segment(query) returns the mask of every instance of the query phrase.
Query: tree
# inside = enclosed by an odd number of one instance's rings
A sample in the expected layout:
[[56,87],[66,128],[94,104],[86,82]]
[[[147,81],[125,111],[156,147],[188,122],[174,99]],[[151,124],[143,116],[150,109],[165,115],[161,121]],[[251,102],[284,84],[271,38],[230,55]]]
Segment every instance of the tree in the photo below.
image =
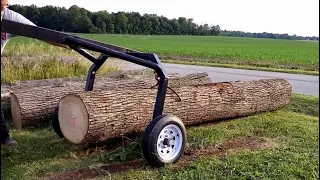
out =
[[241,37],[266,38],[296,40],[319,40],[319,37],[306,37],[295,35],[291,36],[287,34],[277,34],[265,32],[259,33],[255,33],[236,31],[221,30],[220,25],[207,25],[209,24],[199,25],[193,22],[193,18],[180,17],[178,18],[169,19],[163,16],[159,16],[155,14],[145,14],[141,15],[137,12],[130,12],[132,13],[122,12],[110,13],[106,11],[91,12],[83,8],[73,5],[69,9],[52,6],[38,7],[34,5],[29,6],[13,5],[10,8],[15,11],[20,13],[35,23],[39,26],[55,30],[80,33],[105,33],[128,34],[144,34],[179,35],[187,35],[218,36],[220,35],[224,36]]
[[104,21],[99,17],[98,17],[96,21],[96,26],[98,29],[98,33],[106,33],[106,25]]

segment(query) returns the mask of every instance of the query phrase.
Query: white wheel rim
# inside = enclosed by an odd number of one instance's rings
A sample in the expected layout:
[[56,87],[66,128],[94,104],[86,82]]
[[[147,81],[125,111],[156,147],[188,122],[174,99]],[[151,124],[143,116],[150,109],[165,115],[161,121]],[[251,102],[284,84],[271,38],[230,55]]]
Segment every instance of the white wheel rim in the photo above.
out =
[[175,125],[172,124],[165,127],[160,133],[158,137],[157,144],[157,150],[159,157],[166,161],[169,161],[173,159],[178,155],[181,150],[183,141],[183,136],[181,131],[179,127]]

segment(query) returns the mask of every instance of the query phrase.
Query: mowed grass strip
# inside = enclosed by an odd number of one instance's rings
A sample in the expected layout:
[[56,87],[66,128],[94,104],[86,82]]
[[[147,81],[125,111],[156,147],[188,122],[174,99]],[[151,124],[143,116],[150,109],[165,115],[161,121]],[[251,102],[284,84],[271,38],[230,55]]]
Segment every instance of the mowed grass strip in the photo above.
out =
[[[319,57],[318,50],[319,42],[298,41],[269,39],[248,38],[230,37],[196,36],[187,36],[135,35],[121,35],[99,34],[77,34],[80,36],[126,47],[144,52],[155,53],[159,55],[164,60],[182,60],[188,62],[201,62],[201,65],[206,65],[206,63],[212,63],[229,64],[243,66],[261,67],[279,69],[303,70],[308,71],[319,71]],[[8,44],[7,54],[16,54],[15,49],[20,49],[21,54],[34,54],[48,52],[48,50],[33,48],[19,48],[23,43],[29,46],[34,43],[40,43],[38,41],[23,37],[18,37]],[[64,51],[54,53],[66,53]]]
[[[75,59],[70,62],[60,60],[60,59],[52,57],[46,58],[40,58],[43,60],[38,60],[34,61],[30,59],[24,60],[23,59],[19,60],[13,60],[3,59],[1,66],[1,82],[4,83],[19,81],[33,80],[46,79],[58,78],[69,77],[82,76],[87,75],[89,69],[91,65],[91,62],[81,59]],[[109,72],[113,72],[119,69],[115,66],[103,65],[98,71],[99,74],[103,74]]]
[[[6,47],[3,53],[1,63],[1,83],[6,83],[16,81],[35,80],[42,79],[46,79],[81,76],[87,75],[89,69],[92,63],[74,51],[73,51],[59,47],[56,47],[43,42],[26,38],[22,38],[22,41],[14,42],[13,43],[9,42],[8,47]],[[110,64],[104,64],[98,71],[99,75],[100,74],[112,72],[119,70],[119,66],[110,66]]]
[[176,60],[162,60],[163,63],[180,64],[190,65],[203,66],[215,67],[228,68],[243,69],[250,70],[263,71],[276,72],[287,73],[296,74],[315,75],[319,76],[319,71],[306,70],[300,69],[291,69],[281,68],[265,67],[254,65],[244,65],[230,64],[220,63],[210,62],[196,61]]
[[[188,128],[188,137],[187,148],[188,152],[200,151],[209,147],[217,147],[230,140],[248,137],[255,137],[264,139],[273,146],[265,149],[250,150],[245,148],[228,152],[222,156],[210,155],[197,157],[181,168],[171,165],[158,169],[154,169],[147,166],[136,169],[127,168],[127,171],[108,174],[108,172],[101,170],[94,179],[141,179],[319,179],[319,117],[319,97],[307,96],[294,94],[289,105],[281,110],[210,124]],[[112,162],[119,162],[142,158],[140,142],[140,136],[135,139],[121,138],[103,147],[96,147],[86,150],[82,150],[74,147],[64,140],[57,137],[50,126],[37,129],[30,129],[19,131],[11,127],[12,136],[19,141],[20,146],[13,148],[1,147],[2,168],[1,175],[3,179],[34,179],[52,176],[57,173],[66,172],[79,168],[99,169],[103,164],[108,164]],[[85,174],[76,177],[85,178]]]

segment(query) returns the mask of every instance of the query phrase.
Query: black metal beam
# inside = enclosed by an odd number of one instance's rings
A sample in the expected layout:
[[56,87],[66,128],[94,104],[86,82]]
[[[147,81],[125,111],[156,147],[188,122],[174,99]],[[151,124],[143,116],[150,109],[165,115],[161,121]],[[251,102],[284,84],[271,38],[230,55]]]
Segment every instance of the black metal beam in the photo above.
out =
[[[90,68],[88,72],[87,80],[86,84],[85,91],[91,91],[93,88],[95,77],[96,72],[102,65],[108,57],[114,57],[134,63],[143,66],[150,68],[156,71],[159,77],[160,77],[158,90],[153,114],[153,118],[157,117],[163,113],[164,104],[166,92],[167,91],[168,79],[167,75],[161,63],[159,58],[156,54],[148,53],[143,53],[133,50],[126,48],[84,38],[71,35],[57,31],[52,30],[41,27],[34,26],[28,25],[6,20],[2,20],[1,25],[1,31],[13,34],[37,39],[53,43],[63,44],[67,45],[94,63]],[[84,50],[85,49],[102,53],[99,58],[96,58]]]
[[10,33],[16,35],[23,36],[31,38],[39,39],[40,40],[54,43],[65,44],[64,38],[70,35],[57,31],[52,30],[41,27],[34,26],[20,23],[8,20],[3,19],[1,22],[1,32],[5,32]]
[[79,38],[88,42],[102,46],[106,48],[112,49],[123,53],[141,53],[141,52],[134,50],[130,49],[115,45],[111,44],[107,44],[99,41],[94,40],[81,37],[82,38],[75,36],[71,36],[75,38]]
[[16,35],[23,36],[53,43],[63,44],[68,45],[65,41],[65,38],[71,36],[75,38],[77,38],[85,40],[86,42],[90,42],[92,44],[97,44],[106,48],[113,49],[120,52],[124,53],[128,53],[133,52],[139,53],[139,51],[134,50],[119,46],[105,43],[94,40],[84,38],[69,34],[37,26],[29,25],[3,19],[1,22],[1,32],[5,32],[10,33]]
[[92,62],[96,64],[97,62],[98,64],[98,59],[97,59],[89,53],[86,51],[78,47],[71,45],[70,46],[70,47],[86,58]]
[[86,49],[102,53],[107,55],[111,57],[115,57],[121,59],[143,66],[156,70],[158,72],[162,71],[161,70],[158,64],[149,61],[132,55],[124,53],[111,49],[107,48],[97,44],[90,43],[86,41],[81,38],[76,38],[72,36],[69,36],[65,38],[65,42],[68,44],[82,47]]
[[85,91],[92,91],[93,89],[95,78],[96,73],[101,66],[103,65],[106,60],[107,60],[108,56],[107,56],[103,54],[101,54],[97,60],[98,63],[92,64],[88,72],[87,77],[85,89]]

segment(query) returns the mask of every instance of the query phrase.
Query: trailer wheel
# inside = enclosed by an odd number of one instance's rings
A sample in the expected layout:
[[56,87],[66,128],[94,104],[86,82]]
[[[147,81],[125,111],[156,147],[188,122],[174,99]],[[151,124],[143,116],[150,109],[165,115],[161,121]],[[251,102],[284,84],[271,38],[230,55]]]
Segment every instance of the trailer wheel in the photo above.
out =
[[52,115],[52,125],[54,130],[58,136],[62,138],[64,137],[60,128],[58,117],[58,107],[56,107]]
[[171,115],[160,115],[153,120],[147,127],[142,141],[143,151],[144,156],[146,160],[151,166],[156,167],[160,167],[166,164],[175,163],[180,159],[183,154],[186,142],[186,130],[184,125],[182,121],[178,117]]

